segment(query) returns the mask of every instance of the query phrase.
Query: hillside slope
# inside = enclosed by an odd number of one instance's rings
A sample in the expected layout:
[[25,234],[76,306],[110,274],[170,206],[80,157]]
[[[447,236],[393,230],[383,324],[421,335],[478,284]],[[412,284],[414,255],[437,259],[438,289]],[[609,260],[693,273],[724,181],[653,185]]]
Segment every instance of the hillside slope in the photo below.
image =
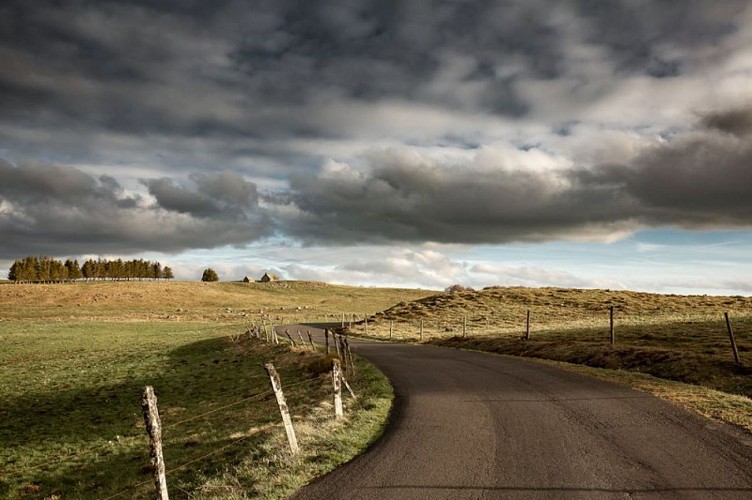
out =
[[344,312],[349,319],[353,313],[360,317],[389,307],[400,301],[408,301],[422,298],[436,292],[424,290],[358,287],[326,284],[321,282],[287,281],[264,283],[221,282],[217,283],[191,282],[178,282],[122,281],[118,282],[85,282],[61,284],[15,284],[7,283],[0,285],[0,319],[49,318],[60,317],[65,319],[88,318],[142,320],[211,320],[242,321],[246,318],[258,317],[262,313],[272,315],[274,320],[306,321],[317,320],[337,320]]

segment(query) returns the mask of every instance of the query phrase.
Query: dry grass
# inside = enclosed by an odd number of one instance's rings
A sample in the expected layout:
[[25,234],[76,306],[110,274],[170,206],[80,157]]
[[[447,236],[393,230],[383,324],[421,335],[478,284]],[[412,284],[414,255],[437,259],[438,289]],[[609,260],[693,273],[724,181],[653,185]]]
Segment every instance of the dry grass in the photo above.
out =
[[[654,377],[651,388],[661,379],[687,384],[681,391],[656,390],[660,395],[684,403],[702,413],[750,428],[752,424],[749,402],[752,395],[752,299],[745,297],[685,296],[602,290],[503,288],[493,288],[475,292],[442,293],[411,302],[404,302],[369,318],[368,337],[389,338],[391,328],[393,340],[419,341],[422,321],[424,341],[446,346],[481,350],[504,354],[546,359],[604,369],[623,378],[646,374]],[[723,312],[730,312],[742,365],[734,363],[724,319]],[[616,344],[609,344],[609,309],[612,305],[615,312]],[[525,342],[526,313],[531,310],[531,339]],[[365,323],[358,323],[350,331],[365,335]],[[668,397],[675,392],[683,395]]]
[[205,321],[246,322],[256,320],[263,312],[277,322],[340,320],[344,312],[349,319],[352,313],[358,318],[390,307],[397,302],[422,298],[436,292],[412,289],[394,289],[344,286],[315,282],[293,282],[251,283],[229,282],[210,283],[194,282],[132,282],[94,282],[47,285],[43,284],[0,284],[0,321],[27,319],[40,319],[57,321],[94,319],[105,321]]
[[613,305],[618,325],[660,325],[672,322],[686,322],[717,318],[726,310],[736,317],[752,315],[752,299],[740,296],[730,297],[666,295],[624,291],[547,288],[537,289],[516,287],[504,288],[498,287],[475,291],[440,293],[410,302],[402,302],[370,318],[373,333],[382,335],[387,332],[389,321],[394,321],[401,331],[418,332],[420,320],[424,321],[424,333],[428,336],[444,336],[448,333],[461,332],[464,317],[467,332],[481,334],[518,334],[524,330],[527,310],[531,311],[533,330],[542,331],[592,327],[599,328],[608,327],[608,308]]

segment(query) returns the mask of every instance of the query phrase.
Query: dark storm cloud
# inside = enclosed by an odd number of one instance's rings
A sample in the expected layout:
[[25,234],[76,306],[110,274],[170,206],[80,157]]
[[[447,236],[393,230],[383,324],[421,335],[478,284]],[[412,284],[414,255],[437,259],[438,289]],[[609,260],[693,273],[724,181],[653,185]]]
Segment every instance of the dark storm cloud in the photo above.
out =
[[592,185],[584,189],[578,186],[560,187],[560,183],[569,181],[566,176],[544,172],[506,171],[501,159],[498,168],[489,169],[472,164],[446,165],[419,158],[407,151],[392,151],[370,156],[370,167],[362,173],[351,170],[326,171],[314,179],[302,176],[292,177],[289,201],[303,212],[287,222],[287,230],[303,239],[320,242],[333,241],[350,243],[360,241],[432,241],[450,243],[482,243],[518,241],[545,241],[592,232],[596,235],[605,233],[629,219],[630,200],[600,186]]
[[238,216],[249,210],[253,211],[258,210],[258,195],[256,185],[245,180],[242,176],[229,172],[223,172],[217,175],[195,174],[190,176],[190,180],[195,184],[195,188],[186,187],[178,184],[171,178],[145,179],[141,181],[148,189],[150,194],[156,198],[158,204],[164,209],[201,216],[212,216],[227,215]]
[[[430,159],[405,149],[373,153],[363,160],[364,166],[315,171],[328,158],[358,163],[355,152],[378,141],[483,149],[483,129],[537,119],[561,141],[574,139],[588,124],[588,114],[567,116],[568,95],[581,97],[572,107],[595,105],[597,120],[616,122],[615,128],[636,129],[650,122],[652,109],[627,123],[619,121],[634,99],[607,96],[617,86],[625,93],[691,75],[708,56],[704,51],[722,46],[739,30],[746,1],[425,1],[384,0],[197,2],[4,0],[0,5],[0,155],[13,161],[0,163],[0,228],[4,254],[163,250],[242,244],[275,232],[307,241],[352,242],[354,241],[528,242],[555,238],[596,237],[645,226],[747,227],[751,215],[746,195],[752,185],[745,168],[750,163],[750,114],[746,111],[707,113],[693,132],[645,149],[629,164],[567,166],[557,171],[539,167],[534,161],[520,169],[500,156],[493,165]],[[55,163],[133,165],[157,172],[140,176],[148,197],[128,193],[117,178],[94,176]],[[238,174],[280,183],[289,177],[289,188],[258,194],[256,186]],[[521,137],[530,154],[545,150],[547,137]],[[734,54],[710,51],[714,64]],[[498,142],[516,142],[500,132],[493,138]],[[547,123],[546,110],[557,115]]]
[[[737,1],[711,2],[704,0],[666,0],[654,1],[628,0],[620,1],[578,0],[573,2],[579,15],[589,20],[587,40],[595,44],[608,48],[615,66],[621,74],[642,73],[658,78],[676,76],[694,63],[691,54],[692,49],[717,43],[737,30],[736,20],[749,6],[745,0]],[[686,53],[682,55],[672,54],[667,48],[683,48]]]
[[[287,202],[299,208],[300,212],[286,221],[287,231],[309,241],[434,241],[452,243],[502,243],[516,241],[538,242],[565,238],[603,238],[644,227],[674,227],[687,229],[752,228],[752,199],[747,195],[752,189],[752,136],[742,137],[710,130],[689,133],[646,148],[629,164],[608,164],[561,169],[554,172],[535,168],[533,161],[527,171],[510,169],[501,155],[491,169],[470,161],[460,164],[443,164],[404,150],[370,155],[368,169],[358,170],[345,166],[323,170],[316,178],[293,176]],[[725,113],[737,131],[737,112]]]
[[752,140],[748,137],[744,139],[712,132],[690,135],[676,139],[666,144],[647,149],[630,165],[606,166],[583,176],[585,188],[607,188],[613,193],[627,196],[634,201],[635,213],[649,226],[670,225],[686,228],[752,227],[752,200],[748,195],[752,187]]
[[740,109],[735,109],[719,111],[705,114],[702,118],[701,124],[711,129],[715,129],[735,135],[742,136],[752,134],[752,106]]
[[[146,137],[151,134],[184,137],[258,138],[333,137],[354,133],[318,118],[310,108],[345,98],[369,103],[391,98],[512,117],[525,115],[531,105],[516,89],[520,78],[555,79],[565,71],[567,17],[557,21],[557,12],[567,11],[578,20],[588,42],[605,48],[620,73],[678,76],[691,62],[663,52],[673,46],[691,47],[715,43],[735,30],[734,17],[747,2],[685,2],[590,1],[548,2],[521,0],[470,2],[442,1],[324,1],[212,2],[211,9],[201,2],[70,2],[10,0],[0,6],[0,89],[0,117],[7,126],[40,129],[59,127],[84,133],[109,132]],[[454,69],[451,61],[459,57],[467,65]],[[4,142],[20,140],[14,134],[6,134]],[[471,91],[456,91],[463,84]]]
[[[195,248],[208,248],[231,244],[244,244],[269,234],[271,229],[266,214],[258,207],[255,185],[225,172],[217,175],[202,174],[194,177],[195,188],[167,189],[176,185],[168,179],[148,180],[144,182],[153,190],[159,204],[151,205],[138,195],[128,195],[116,179],[109,176],[93,177],[72,167],[29,163],[16,166],[0,159],[0,232],[3,236],[3,243],[0,247],[0,258],[12,258],[31,253],[49,253],[57,255],[96,253],[132,253],[149,250],[172,252]],[[191,195],[199,200],[191,205]]]

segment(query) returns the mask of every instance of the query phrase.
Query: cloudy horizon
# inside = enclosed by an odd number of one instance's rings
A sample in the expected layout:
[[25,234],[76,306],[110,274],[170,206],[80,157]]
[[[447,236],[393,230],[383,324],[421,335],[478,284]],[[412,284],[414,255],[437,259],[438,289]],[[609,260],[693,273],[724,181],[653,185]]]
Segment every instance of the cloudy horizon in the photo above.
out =
[[224,281],[273,271],[288,279],[309,279],[361,285],[443,288],[456,282],[475,287],[502,285],[629,289],[673,293],[752,294],[752,6],[746,1],[562,1],[226,1],[207,4],[185,0],[158,6],[144,1],[53,2],[17,0],[0,7],[0,266],[27,255],[146,257],[172,266],[178,279],[199,279],[203,267],[215,267]]

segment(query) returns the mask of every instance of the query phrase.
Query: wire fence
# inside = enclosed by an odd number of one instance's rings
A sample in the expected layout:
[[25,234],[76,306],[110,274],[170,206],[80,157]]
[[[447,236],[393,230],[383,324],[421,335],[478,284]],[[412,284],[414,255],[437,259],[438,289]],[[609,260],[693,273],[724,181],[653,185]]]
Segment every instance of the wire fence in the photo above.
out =
[[[45,471],[46,475],[69,467],[73,464],[80,468],[91,462],[92,457],[105,456],[112,453],[111,449],[99,448],[95,445],[71,454],[59,455],[54,458],[46,458],[44,462],[16,469],[7,469],[0,471],[0,478],[8,485],[7,481],[31,477],[39,471]],[[266,398],[271,398],[275,394],[274,383],[271,388],[175,421],[170,421],[171,415],[163,415],[161,429],[172,433],[188,424],[204,421],[218,422],[217,418],[225,420],[237,417],[239,407],[255,403]],[[249,430],[245,429],[234,432],[223,430],[221,435],[230,436],[237,436],[240,431],[243,435],[214,449],[209,450],[169,468],[165,473],[166,476],[182,471],[210,457],[215,456],[262,433],[271,432],[283,426],[279,423],[271,423]],[[144,433],[142,429],[139,433],[130,433],[117,437],[119,443],[123,443],[129,454],[140,448],[142,452],[146,450],[134,443],[144,442]],[[137,490],[155,482],[151,478],[131,484],[104,498],[109,499],[132,494]],[[289,393],[298,394],[294,389],[315,384],[324,385],[326,379],[316,376],[287,384],[283,387]],[[220,325],[209,328],[183,330],[179,333],[202,332],[224,329],[230,326],[239,327],[236,322],[234,325]],[[262,379],[269,381],[268,377],[261,376],[257,377],[252,376],[243,379],[257,388]],[[240,334],[249,338],[253,336],[249,328]],[[172,443],[168,440],[167,446],[178,446],[179,441]],[[273,328],[279,328],[279,326],[269,325]],[[143,429],[143,424],[139,424],[139,428]],[[203,442],[201,447],[206,448]],[[315,345],[313,351],[317,350]]]

